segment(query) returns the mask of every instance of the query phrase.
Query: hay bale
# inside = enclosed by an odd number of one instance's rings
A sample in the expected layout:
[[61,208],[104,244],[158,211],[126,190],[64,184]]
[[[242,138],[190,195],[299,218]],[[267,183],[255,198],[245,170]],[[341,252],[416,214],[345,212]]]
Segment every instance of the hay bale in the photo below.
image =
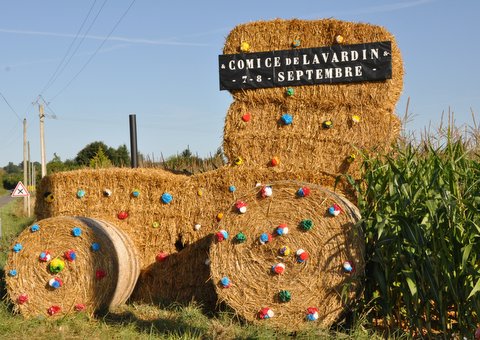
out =
[[[223,54],[233,54],[240,53],[241,42],[247,42],[250,46],[249,53],[292,49],[292,43],[296,38],[302,42],[300,48],[311,48],[335,45],[335,36],[339,34],[343,36],[346,44],[357,44],[371,42],[392,41],[392,79],[386,81],[350,84],[301,86],[295,87],[295,95],[287,100],[314,101],[330,107],[343,106],[359,107],[361,103],[368,110],[377,108],[392,111],[401,94],[403,86],[403,68],[401,55],[394,36],[383,27],[362,23],[347,22],[334,19],[312,20],[289,20],[277,19],[277,20],[253,22],[236,26],[229,34],[226,39]],[[235,100],[253,103],[286,103],[285,87],[278,88],[252,89],[231,91]]]
[[[227,114],[224,130],[224,152],[231,163],[238,157],[242,157],[248,165],[262,167],[267,166],[273,157],[278,157],[282,166],[286,169],[316,169],[336,175],[347,172],[357,178],[361,175],[359,164],[350,165],[346,161],[351,154],[365,151],[385,152],[398,137],[401,125],[394,113],[395,107],[401,93],[403,84],[403,68],[400,52],[393,36],[382,27],[366,24],[346,22],[332,19],[310,21],[300,20],[279,20],[254,22],[235,27],[226,39],[224,54],[238,53],[242,42],[249,42],[251,52],[257,52],[292,49],[292,40],[300,39],[302,48],[308,48],[333,45],[335,36],[340,33],[345,39],[346,44],[388,41],[392,41],[392,78],[383,81],[342,84],[327,84],[295,86],[293,96],[286,95],[286,87],[238,90],[232,91],[234,101]],[[289,125],[282,122],[281,118],[285,113],[293,116],[293,123]],[[322,128],[323,123],[329,120],[334,123],[331,129]],[[356,124],[353,116],[358,116],[361,120]],[[250,120],[243,119],[248,112]]]
[[55,217],[39,221],[22,232],[12,246],[5,266],[7,293],[14,306],[14,310],[27,318],[47,316],[56,317],[77,311],[84,311],[90,314],[97,310],[113,308],[125,302],[135,286],[139,271],[138,255],[134,247],[127,237],[113,226],[105,222],[86,218],[62,217]]
[[[307,310],[311,307],[317,309],[318,324],[324,327],[330,326],[345,309],[345,300],[353,299],[359,286],[358,278],[364,271],[364,242],[360,230],[354,225],[360,217],[357,208],[343,197],[320,186],[291,181],[271,183],[273,195],[262,199],[258,188],[238,199],[247,203],[247,211],[241,215],[234,206],[221,222],[219,228],[227,231],[229,235],[228,239],[220,242],[215,242],[210,249],[211,272],[218,296],[240,316],[249,321],[297,331],[307,322]],[[261,319],[259,313],[264,308],[270,308],[275,313],[269,320]],[[301,248],[310,255],[303,263],[299,263],[296,254]],[[335,217],[329,215],[328,211],[335,203],[341,208],[341,213]],[[272,270],[274,265],[284,263],[285,267],[283,274],[275,274]],[[288,227],[289,233],[279,236],[276,228],[284,223]],[[311,189],[309,195],[300,198],[297,193],[298,189],[304,187]],[[262,233],[274,235],[265,245],[260,242]],[[349,261],[354,269],[350,274],[343,269],[344,261]],[[282,291],[289,291],[291,300],[283,303],[280,298],[287,300],[287,293],[278,294]],[[246,239],[243,243],[239,241],[238,233],[243,233]],[[226,281],[230,281],[230,287],[223,287]],[[291,252],[285,251],[287,246]]]
[[178,303],[187,304],[191,302],[195,302],[202,306],[205,310],[210,311],[214,309],[217,302],[217,297],[210,276],[210,269],[207,261],[208,257],[209,248],[212,242],[212,234],[190,245],[179,252],[169,255],[165,258],[160,254],[156,262],[152,264],[142,271],[135,289],[130,299],[133,302],[138,302],[168,305],[172,303]]
[[[171,253],[176,251],[175,244],[179,237],[177,230],[177,226],[182,223],[181,218],[180,207],[185,205],[185,192],[188,177],[174,174],[165,171],[154,169],[109,168],[96,170],[88,169],[57,173],[43,179],[38,189],[35,212],[39,219],[55,216],[82,216],[101,219],[109,222],[115,225],[131,239],[139,253],[142,268],[154,262],[156,253],[161,250]],[[171,202],[167,204],[162,202],[161,198],[164,193],[169,193],[173,198]],[[82,198],[77,194],[84,192]],[[106,194],[107,189],[111,194]]]
[[[258,104],[235,101],[230,107],[225,126],[225,136],[224,141],[225,155],[231,160],[241,157],[246,165],[266,168],[272,166],[272,159],[277,158],[278,162],[277,168],[282,170],[309,171],[316,169],[332,174],[348,173],[358,177],[360,173],[361,159],[361,153],[366,152],[384,153],[388,150],[399,134],[400,128],[399,121],[389,112],[378,109],[374,114],[355,108],[338,107],[333,109],[323,109],[312,103],[298,101],[281,107],[274,103]],[[293,119],[292,124],[287,125],[281,122],[283,114],[289,114]],[[250,122],[243,122],[242,117],[248,111],[251,115]],[[349,158],[353,154],[359,156],[357,161],[350,162]],[[321,126],[327,121],[332,121],[328,128]],[[361,119],[356,123],[352,117],[357,116]]]

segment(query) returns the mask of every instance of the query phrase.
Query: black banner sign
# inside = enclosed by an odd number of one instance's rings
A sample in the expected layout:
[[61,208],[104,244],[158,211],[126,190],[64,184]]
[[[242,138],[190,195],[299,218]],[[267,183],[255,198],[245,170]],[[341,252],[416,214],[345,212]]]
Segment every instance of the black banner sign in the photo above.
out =
[[390,79],[392,75],[391,56],[391,41],[348,45],[337,45],[325,47],[287,50],[241,54],[219,55],[220,83],[220,90],[229,90],[288,86],[309,85],[329,83],[344,83],[368,81],[376,81]]

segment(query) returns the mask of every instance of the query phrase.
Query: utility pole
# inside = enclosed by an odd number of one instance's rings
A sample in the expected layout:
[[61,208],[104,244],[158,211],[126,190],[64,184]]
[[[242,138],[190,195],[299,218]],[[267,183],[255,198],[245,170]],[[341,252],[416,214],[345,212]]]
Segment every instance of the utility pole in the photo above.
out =
[[[27,154],[27,120],[26,117],[23,121],[23,179],[24,183],[27,183],[28,179],[28,175]],[[28,204],[28,198],[24,196],[24,211],[25,215],[27,213],[29,209]]]
[[44,131],[44,121],[45,119],[44,108],[42,104],[39,104],[40,127],[40,137],[41,157],[41,176],[42,178],[46,176],[47,169],[46,168],[45,144]]
[[[26,180],[27,190],[28,190],[30,194],[27,197],[27,214],[29,218],[31,215],[31,203],[30,199],[31,191],[30,192],[32,183],[31,178],[31,168],[30,149],[30,144],[28,140],[27,145],[27,150],[28,148],[27,154],[28,152],[27,159],[27,182]],[[30,184],[30,189],[29,187]]]

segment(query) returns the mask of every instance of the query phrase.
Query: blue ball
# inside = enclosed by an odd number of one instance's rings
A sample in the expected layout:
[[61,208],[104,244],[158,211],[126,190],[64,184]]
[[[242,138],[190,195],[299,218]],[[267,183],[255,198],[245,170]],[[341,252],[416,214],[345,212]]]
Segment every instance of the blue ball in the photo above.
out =
[[169,204],[173,199],[172,195],[168,193],[164,193],[163,195],[162,193],[161,199],[163,203],[168,204]]

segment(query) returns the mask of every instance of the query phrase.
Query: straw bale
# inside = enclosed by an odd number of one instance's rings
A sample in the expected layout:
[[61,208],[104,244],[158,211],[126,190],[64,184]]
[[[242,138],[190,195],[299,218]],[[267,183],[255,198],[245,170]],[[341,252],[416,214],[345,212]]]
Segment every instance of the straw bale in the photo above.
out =
[[[161,250],[170,253],[176,251],[175,244],[178,240],[177,225],[181,223],[180,207],[185,205],[185,198],[184,191],[188,176],[175,175],[162,170],[148,169],[113,168],[96,170],[81,170],[57,173],[43,179],[38,191],[35,212],[38,218],[43,218],[62,215],[71,216],[82,216],[101,219],[110,222],[130,237],[139,253],[142,268],[148,265],[154,261],[156,253]],[[161,196],[166,192],[170,193],[174,199],[168,204],[162,203]],[[119,219],[118,214],[123,211],[128,212],[128,217],[124,219]],[[49,203],[44,196],[51,192],[55,198]],[[77,197],[77,190],[83,190],[86,194],[81,198]],[[104,194],[105,189],[111,190],[111,194],[108,198]],[[132,194],[134,190],[138,190],[139,196],[135,198]]]
[[[392,111],[401,93],[403,86],[403,69],[401,55],[394,36],[381,26],[343,21],[334,19],[312,20],[287,20],[278,19],[269,21],[258,21],[236,26],[230,33],[226,39],[223,54],[230,54],[240,53],[239,49],[242,42],[248,42],[250,46],[249,53],[292,49],[292,43],[295,39],[299,39],[301,44],[299,48],[311,48],[335,45],[335,35],[343,35],[345,44],[354,44],[387,41],[392,41],[392,79],[384,81],[374,82],[331,85],[327,84],[295,87],[294,100],[315,101],[322,104],[334,106],[345,105],[354,107],[358,106],[360,100],[364,104],[384,110]],[[287,100],[284,87],[272,88],[238,90],[232,91],[233,99],[253,103],[283,103]]]
[[[398,136],[400,128],[398,119],[391,112],[379,109],[366,110],[361,107],[349,107],[341,106],[330,108],[318,106],[313,102],[300,101],[290,102],[280,105],[274,103],[260,104],[236,101],[230,107],[225,124],[224,141],[225,154],[229,160],[234,160],[238,157],[242,158],[245,164],[264,168],[270,166],[272,158],[277,157],[279,161],[278,168],[282,170],[307,170],[316,169],[333,174],[349,173],[357,179],[360,175],[361,156],[354,163],[349,163],[348,159],[352,153],[358,156],[363,152],[372,152],[383,153],[387,151]],[[292,116],[293,120],[292,124],[286,125],[282,123],[281,118],[285,113]],[[244,122],[241,117],[248,112],[252,115],[250,121]],[[321,126],[326,121],[331,121],[333,125],[330,129]],[[354,114],[360,118],[359,122],[353,121]]]
[[196,302],[204,308],[209,311],[213,310],[217,302],[217,298],[213,284],[210,278],[210,269],[207,262],[209,249],[212,239],[212,234],[192,244],[179,252],[170,255],[162,261],[158,261],[152,264],[142,271],[138,281],[137,286],[130,299],[133,302],[142,302],[168,305],[175,302],[185,304],[192,302]]
[[[230,237],[225,241],[213,243],[210,249],[211,273],[219,299],[231,307],[240,316],[249,321],[287,329],[294,331],[303,327],[306,322],[307,308],[313,307],[318,309],[318,324],[322,327],[329,327],[344,310],[346,304],[342,302],[342,296],[348,300],[354,298],[359,287],[359,279],[364,269],[364,243],[360,229],[355,226],[360,217],[357,208],[343,197],[320,186],[291,181],[272,182],[273,195],[264,199],[259,196],[258,187],[239,199],[247,203],[247,212],[241,215],[233,208],[221,221],[218,229],[225,229]],[[261,245],[259,238],[262,233],[271,233],[275,235],[275,228],[281,224],[286,224],[289,229],[288,235],[274,236],[270,242]],[[265,307],[271,308],[275,315],[267,320],[259,320],[258,312]],[[310,255],[304,263],[298,263],[295,254],[298,249],[303,249]],[[327,212],[328,208],[334,204],[340,205],[342,212],[337,216],[332,218]],[[310,195],[301,198],[296,195],[297,189],[307,185],[311,190]],[[282,303],[277,294],[282,290],[291,292],[291,301]],[[306,232],[299,227],[300,222],[307,219],[313,221],[313,228]],[[277,275],[272,273],[272,266],[279,263],[285,264],[284,274]],[[345,273],[342,264],[348,260],[355,268],[353,273]],[[246,241],[242,243],[235,242],[235,235],[241,232],[246,235]],[[223,277],[228,277],[231,283],[230,288],[223,288],[220,282]],[[280,255],[279,249],[284,246],[288,246],[292,254],[284,256]]]
[[[14,306],[14,311],[28,318],[50,316],[48,310],[53,306],[59,306],[60,310],[50,317],[56,317],[75,312],[82,305],[85,312],[91,314],[96,310],[112,308],[124,303],[133,289],[137,279],[139,270],[138,257],[127,237],[116,231],[105,222],[71,217],[55,217],[39,221],[22,232],[14,243],[21,244],[23,248],[17,252],[13,251],[13,244],[5,266],[7,293]],[[61,259],[64,263],[64,269],[57,273],[52,273],[49,268],[54,259]],[[64,283],[58,288],[52,288],[48,281],[57,277]],[[70,250],[74,251],[76,258],[72,261],[66,260],[65,253]],[[46,261],[40,261],[40,254],[47,251],[50,253],[51,259]],[[18,298],[25,294],[29,299],[24,303],[20,303]],[[72,232],[74,228],[79,228],[81,234],[75,237]],[[94,243],[99,244],[99,249],[95,251],[91,248]]]

